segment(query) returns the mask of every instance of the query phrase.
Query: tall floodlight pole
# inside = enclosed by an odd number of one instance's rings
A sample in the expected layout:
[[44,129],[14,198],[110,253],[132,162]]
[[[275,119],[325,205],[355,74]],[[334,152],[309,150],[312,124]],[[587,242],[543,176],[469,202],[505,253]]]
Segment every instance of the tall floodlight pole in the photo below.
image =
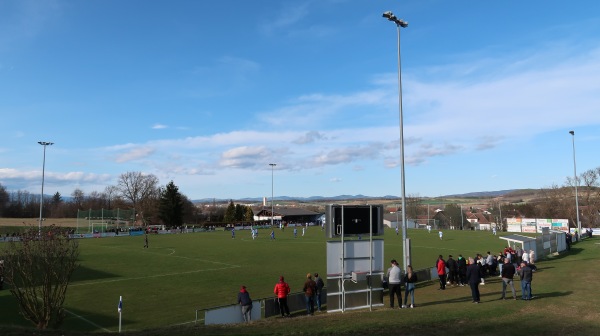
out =
[[274,222],[274,207],[273,203],[274,193],[273,194],[274,188],[274,167],[277,165],[274,163],[270,163],[269,165],[271,166],[272,170],[272,188],[271,207],[271,228],[273,228]]
[[400,37],[400,28],[407,28],[408,23],[398,18],[390,11],[385,11],[382,16],[392,22],[396,24],[397,30],[397,51],[398,73],[398,88],[399,110],[400,149],[401,177],[401,185],[402,221],[403,251],[404,270],[406,270],[407,266],[411,264],[409,248],[407,241],[407,229],[405,195],[405,173],[404,150],[403,121],[402,92],[401,69]]
[[45,159],[46,147],[54,144],[50,142],[39,141],[38,144],[42,145],[44,147],[43,152],[43,162],[42,179],[42,183],[40,199],[40,203],[39,224],[39,234],[41,235],[42,218],[43,212],[43,201],[44,189],[45,169]]
[[569,131],[569,132],[572,136],[573,153],[573,157],[574,175],[575,191],[576,217],[577,223],[578,237],[581,237],[581,225],[579,216],[578,195],[578,181],[576,169],[576,161],[575,148],[574,135],[574,131]]

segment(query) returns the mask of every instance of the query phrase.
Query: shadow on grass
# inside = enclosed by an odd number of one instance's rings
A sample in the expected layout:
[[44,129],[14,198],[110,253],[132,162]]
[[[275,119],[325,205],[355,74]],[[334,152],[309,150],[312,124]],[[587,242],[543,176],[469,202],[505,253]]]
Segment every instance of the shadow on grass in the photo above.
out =
[[83,281],[95,280],[111,278],[115,278],[119,276],[117,274],[100,271],[83,266],[79,266],[73,274],[71,281],[71,283],[75,283]]

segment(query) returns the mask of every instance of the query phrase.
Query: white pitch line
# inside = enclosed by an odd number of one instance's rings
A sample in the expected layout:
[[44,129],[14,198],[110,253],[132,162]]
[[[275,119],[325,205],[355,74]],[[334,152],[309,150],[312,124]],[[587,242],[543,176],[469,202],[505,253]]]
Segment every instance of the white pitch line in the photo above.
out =
[[[190,322],[186,322],[169,325],[172,326],[179,326],[189,324],[196,323],[196,321],[188,321]],[[197,321],[204,321],[204,319],[200,319]]]
[[[202,259],[199,259],[194,257],[190,257],[173,255],[177,251],[175,249],[169,248],[155,248],[158,249],[165,249],[173,251],[169,254],[166,254],[168,255],[152,252],[147,249],[143,250],[144,252],[142,253],[147,253],[154,254],[160,256],[172,257],[177,258],[189,260],[205,262],[214,264],[227,266],[230,267],[242,267],[239,265],[237,265],[220,262]],[[133,250],[129,249],[121,248],[122,247],[109,246],[111,247],[106,247],[108,248],[125,250],[130,252]]]
[[92,325],[97,328],[101,329],[104,331],[108,332],[112,332],[112,331],[105,328],[83,317],[70,311],[66,309],[65,308],[65,312],[66,312]]

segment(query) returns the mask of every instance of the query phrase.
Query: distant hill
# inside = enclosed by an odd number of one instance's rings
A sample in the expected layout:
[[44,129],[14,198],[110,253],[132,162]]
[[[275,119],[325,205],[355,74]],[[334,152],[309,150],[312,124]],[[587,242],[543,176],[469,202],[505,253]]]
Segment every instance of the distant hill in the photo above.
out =
[[511,189],[511,190],[489,191],[477,192],[473,192],[461,194],[457,194],[441,196],[444,198],[454,197],[467,198],[481,198],[496,197],[503,196],[514,193],[520,191],[519,189]]
[[[395,198],[399,198],[394,196],[374,197],[367,196],[363,195],[341,195],[337,196],[330,197],[318,196],[303,197],[283,196],[277,196],[273,199],[276,201],[296,201],[315,202],[333,200],[333,201],[346,200],[368,199]],[[203,199],[192,200],[192,202],[197,203],[225,202],[227,202],[231,199],[205,198]],[[256,197],[252,198],[233,199],[234,201],[243,202],[262,202],[263,198],[261,197]],[[270,202],[270,197],[268,199]]]
[[[400,199],[400,197],[391,195],[372,197],[374,196],[358,195],[341,195],[328,197],[322,196],[299,197],[287,196],[278,196],[274,197],[275,201],[321,202],[328,201],[359,200],[371,200],[375,199],[379,200],[383,199],[394,200]],[[473,192],[461,194],[446,195],[434,198],[488,198],[504,196],[516,196],[527,194],[531,194],[535,193],[535,189],[514,189],[510,190],[491,191],[477,192]],[[202,199],[191,200],[195,203],[209,203],[216,202],[218,203],[227,202],[231,199],[204,198]],[[256,197],[250,198],[233,199],[237,202],[246,202],[250,203],[255,202],[262,202],[263,198],[261,197]],[[270,201],[270,196],[267,200]]]

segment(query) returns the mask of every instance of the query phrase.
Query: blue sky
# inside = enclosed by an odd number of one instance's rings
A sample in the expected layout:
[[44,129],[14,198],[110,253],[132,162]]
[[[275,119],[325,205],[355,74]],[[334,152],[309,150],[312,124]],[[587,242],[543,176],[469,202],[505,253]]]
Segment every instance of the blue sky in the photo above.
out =
[[275,196],[400,195],[399,136],[396,26],[381,16],[387,9],[410,23],[401,36],[406,185],[406,194],[434,197],[447,194],[562,185],[573,172],[573,150],[570,130],[574,130],[578,173],[600,167],[600,1],[456,1],[434,0],[395,1],[295,0],[143,1],[91,0],[87,1],[1,0],[0,9],[0,183],[8,189],[40,192],[43,154],[39,141],[55,142],[46,151],[45,193],[69,196],[76,187],[88,193],[116,184],[120,173],[139,171],[156,175],[164,186],[171,180],[191,199],[213,198],[271,197],[272,172]]

